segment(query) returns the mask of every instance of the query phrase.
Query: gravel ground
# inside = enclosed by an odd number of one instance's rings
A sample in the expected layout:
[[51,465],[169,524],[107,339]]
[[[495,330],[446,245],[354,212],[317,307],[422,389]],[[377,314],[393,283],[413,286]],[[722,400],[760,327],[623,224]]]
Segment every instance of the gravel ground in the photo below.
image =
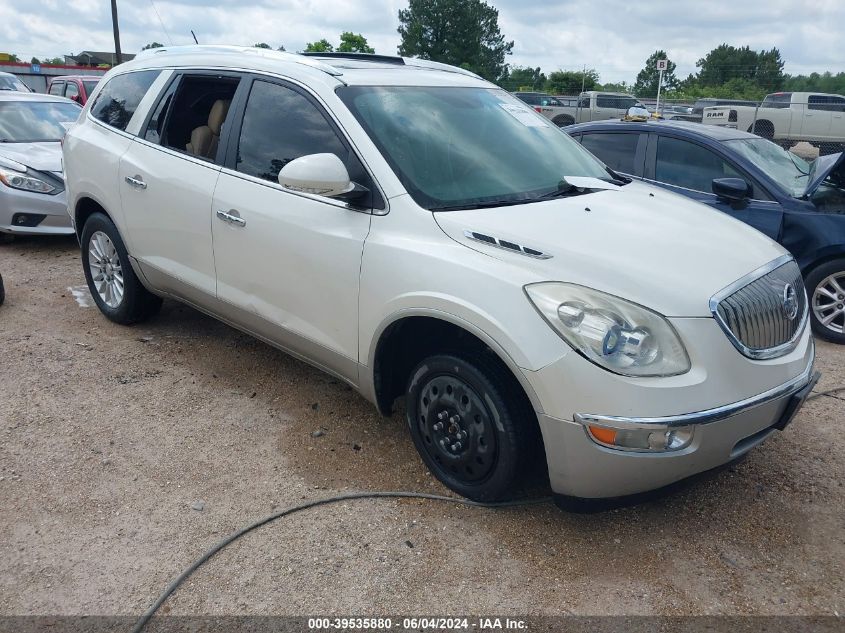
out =
[[[67,239],[22,239],[0,246],[0,271],[6,280],[7,302],[0,310],[0,426],[0,614],[137,614],[144,610],[174,576],[221,537],[281,507],[349,491],[406,490],[447,493],[422,467],[399,415],[385,419],[348,387],[296,360],[185,307],[168,301],[157,319],[132,329],[110,324],[87,302],[76,243]],[[845,614],[845,452],[841,438],[845,396],[813,399],[784,433],[774,436],[742,462],[643,505],[592,515],[567,514],[548,505],[498,511],[423,501],[357,501],[316,509],[264,527],[235,543],[203,567],[163,606],[163,614],[420,614],[477,613],[518,614]],[[845,358],[839,347],[818,343],[818,368],[825,372],[819,390],[845,383]]]

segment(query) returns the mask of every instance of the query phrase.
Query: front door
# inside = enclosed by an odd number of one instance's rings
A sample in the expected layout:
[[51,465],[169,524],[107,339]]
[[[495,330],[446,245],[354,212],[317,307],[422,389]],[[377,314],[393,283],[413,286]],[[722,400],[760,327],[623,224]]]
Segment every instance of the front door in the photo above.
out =
[[292,160],[308,154],[334,153],[345,162],[354,181],[362,179],[353,153],[321,107],[301,89],[275,80],[255,79],[231,138],[225,166],[214,193],[212,228],[219,299],[239,310],[243,318],[250,317],[253,331],[347,378],[356,379],[358,352],[358,303],[359,275],[363,246],[370,227],[370,209],[355,209],[339,200],[283,189],[278,182],[279,169]]
[[773,201],[755,199],[756,190],[752,194],[751,199],[739,204],[722,199],[712,193],[712,181],[717,178],[742,178],[754,188],[748,177],[711,149],[688,140],[651,134],[647,154],[646,178],[657,184],[724,212],[752,226],[776,241],[780,236],[783,214],[780,205]]

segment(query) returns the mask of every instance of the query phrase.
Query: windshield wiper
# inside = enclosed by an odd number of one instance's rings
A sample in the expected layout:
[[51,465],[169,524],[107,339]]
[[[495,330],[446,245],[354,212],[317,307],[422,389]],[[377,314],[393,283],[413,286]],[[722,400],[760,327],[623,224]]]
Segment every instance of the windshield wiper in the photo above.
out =
[[466,210],[482,209],[505,206],[512,206],[532,202],[538,198],[526,198],[515,200],[509,199],[501,200],[497,200],[475,203],[460,204],[431,207],[427,208],[431,211],[443,211]]
[[793,164],[796,168],[801,174],[803,176],[809,176],[809,170],[808,172],[804,172],[799,165],[795,162],[795,158],[791,151],[787,150],[785,150],[790,159]]
[[588,193],[591,190],[576,187],[567,183],[567,186],[558,189],[536,197],[532,200],[541,200],[581,195]]

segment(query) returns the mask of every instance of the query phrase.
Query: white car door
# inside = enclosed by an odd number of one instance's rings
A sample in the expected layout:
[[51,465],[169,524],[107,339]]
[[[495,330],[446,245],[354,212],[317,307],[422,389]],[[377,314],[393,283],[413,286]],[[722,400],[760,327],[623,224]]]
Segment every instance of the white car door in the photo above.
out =
[[204,156],[188,151],[186,140],[191,138],[192,131],[208,121],[212,105],[221,97],[232,97],[238,85],[238,78],[197,73],[177,76],[159,99],[145,128],[120,160],[119,182],[126,226],[132,241],[132,253],[156,287],[202,303],[216,296],[216,280],[211,235],[212,196],[221,168],[209,151]]
[[804,139],[817,140],[825,140],[829,139],[833,113],[825,95],[810,95],[808,99],[808,103],[803,105],[803,121],[801,131],[801,137]]
[[235,318],[248,320],[250,330],[347,378],[357,379],[358,341],[358,288],[363,245],[370,228],[371,208],[353,208],[339,200],[286,190],[278,184],[278,173],[287,162],[304,155],[327,152],[339,155],[357,183],[368,178],[353,152],[320,105],[300,88],[271,79],[255,79],[230,137],[226,163],[214,192],[212,228],[219,300],[236,308]]

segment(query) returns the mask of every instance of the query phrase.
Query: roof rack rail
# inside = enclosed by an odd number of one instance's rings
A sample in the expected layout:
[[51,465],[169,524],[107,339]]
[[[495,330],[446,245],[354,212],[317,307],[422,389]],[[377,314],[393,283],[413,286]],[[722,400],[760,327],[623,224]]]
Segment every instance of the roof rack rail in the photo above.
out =
[[342,71],[316,59],[308,59],[299,54],[253,47],[222,45],[179,45],[175,46],[165,46],[153,49],[149,49],[138,54],[135,59],[141,59],[164,54],[171,55],[206,54],[229,54],[233,55],[246,53],[258,56],[278,59],[311,67],[333,76],[342,76]]
[[401,65],[405,65],[405,61],[403,57],[368,53],[352,52],[303,52],[298,54],[305,56],[332,59],[347,59],[369,61]]

